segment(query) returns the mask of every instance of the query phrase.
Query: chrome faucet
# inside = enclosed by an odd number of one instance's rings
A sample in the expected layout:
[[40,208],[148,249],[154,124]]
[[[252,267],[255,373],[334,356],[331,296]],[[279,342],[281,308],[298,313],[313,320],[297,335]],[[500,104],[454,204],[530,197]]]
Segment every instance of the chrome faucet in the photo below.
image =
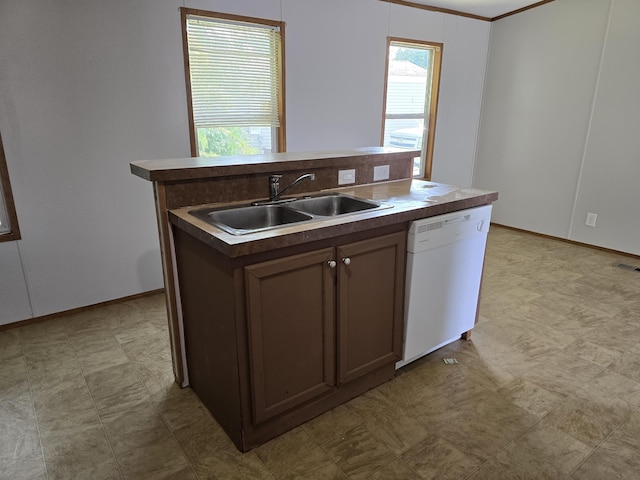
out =
[[277,174],[269,176],[269,202],[275,202],[279,201],[281,196],[287,191],[302,181],[306,179],[313,181],[315,180],[315,174],[311,173],[307,173],[299,177],[286,187],[280,191],[280,180],[283,175]]

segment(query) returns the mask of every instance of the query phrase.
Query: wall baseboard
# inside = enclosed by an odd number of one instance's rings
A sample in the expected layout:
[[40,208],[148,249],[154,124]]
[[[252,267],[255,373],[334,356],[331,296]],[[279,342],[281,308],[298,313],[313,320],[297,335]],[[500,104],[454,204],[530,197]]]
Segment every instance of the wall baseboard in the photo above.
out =
[[530,234],[541,237],[560,241],[578,246],[586,247],[597,250],[636,259],[640,259],[640,255],[636,255],[631,253],[616,250],[598,246],[563,238],[527,230],[491,222],[491,225],[511,230]]
[[0,332],[6,330],[25,326],[69,315],[80,313],[115,304],[121,303],[139,298],[157,294],[164,292],[164,288],[154,290],[133,295],[86,306],[81,307],[32,318],[6,324],[0,325]]

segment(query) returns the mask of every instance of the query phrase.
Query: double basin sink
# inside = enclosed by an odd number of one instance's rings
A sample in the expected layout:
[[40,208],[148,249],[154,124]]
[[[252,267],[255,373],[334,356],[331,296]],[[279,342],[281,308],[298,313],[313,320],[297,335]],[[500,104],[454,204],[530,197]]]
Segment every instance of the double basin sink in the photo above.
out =
[[296,223],[305,222],[356,213],[374,209],[389,208],[390,206],[370,200],[337,193],[331,193],[322,195],[290,199],[262,204],[220,208],[210,208],[191,210],[190,214],[214,226],[234,235],[239,235],[258,232]]

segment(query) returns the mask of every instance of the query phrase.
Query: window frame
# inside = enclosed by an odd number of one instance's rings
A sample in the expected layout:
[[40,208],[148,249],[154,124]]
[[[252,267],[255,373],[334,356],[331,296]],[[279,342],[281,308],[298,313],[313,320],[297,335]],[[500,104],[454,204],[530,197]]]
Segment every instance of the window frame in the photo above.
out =
[[21,238],[20,230],[12,192],[3,144],[1,133],[0,135],[0,189],[3,197],[10,228],[10,231],[5,233],[0,233],[0,242],[20,240]]
[[191,156],[198,157],[198,138],[193,115],[193,101],[191,83],[187,29],[187,15],[207,17],[213,19],[242,22],[275,27],[279,27],[281,49],[280,54],[280,92],[278,106],[278,110],[280,121],[280,126],[276,128],[275,140],[277,141],[276,152],[286,152],[286,122],[285,83],[285,22],[254,17],[250,17],[185,7],[180,7],[182,30],[183,53],[188,112]]
[[387,103],[387,94],[389,75],[390,53],[390,49],[392,42],[432,47],[434,51],[434,58],[431,76],[431,88],[429,93],[429,111],[424,113],[424,119],[427,126],[427,138],[423,140],[421,150],[422,176],[417,175],[413,178],[422,178],[426,180],[431,180],[437,116],[440,82],[442,56],[444,45],[443,43],[410,39],[388,36],[387,39],[383,99],[383,103],[381,137],[380,145],[384,147],[384,136],[387,117],[386,111]]

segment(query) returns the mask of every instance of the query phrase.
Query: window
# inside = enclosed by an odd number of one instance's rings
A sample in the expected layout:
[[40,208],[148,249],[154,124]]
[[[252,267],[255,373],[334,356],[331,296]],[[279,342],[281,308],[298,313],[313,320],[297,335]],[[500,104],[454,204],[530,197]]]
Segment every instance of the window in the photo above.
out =
[[435,130],[442,44],[421,42],[392,38],[388,38],[387,60],[382,138],[382,145],[412,150],[420,149],[422,153],[415,161],[413,175],[419,177],[430,179],[435,135]]
[[283,59],[284,23],[280,22],[181,8],[188,104],[190,120],[191,152],[193,156],[212,156],[269,153],[285,150],[284,124],[284,90]]
[[0,136],[0,242],[16,240],[21,239],[11,189],[1,135]]

